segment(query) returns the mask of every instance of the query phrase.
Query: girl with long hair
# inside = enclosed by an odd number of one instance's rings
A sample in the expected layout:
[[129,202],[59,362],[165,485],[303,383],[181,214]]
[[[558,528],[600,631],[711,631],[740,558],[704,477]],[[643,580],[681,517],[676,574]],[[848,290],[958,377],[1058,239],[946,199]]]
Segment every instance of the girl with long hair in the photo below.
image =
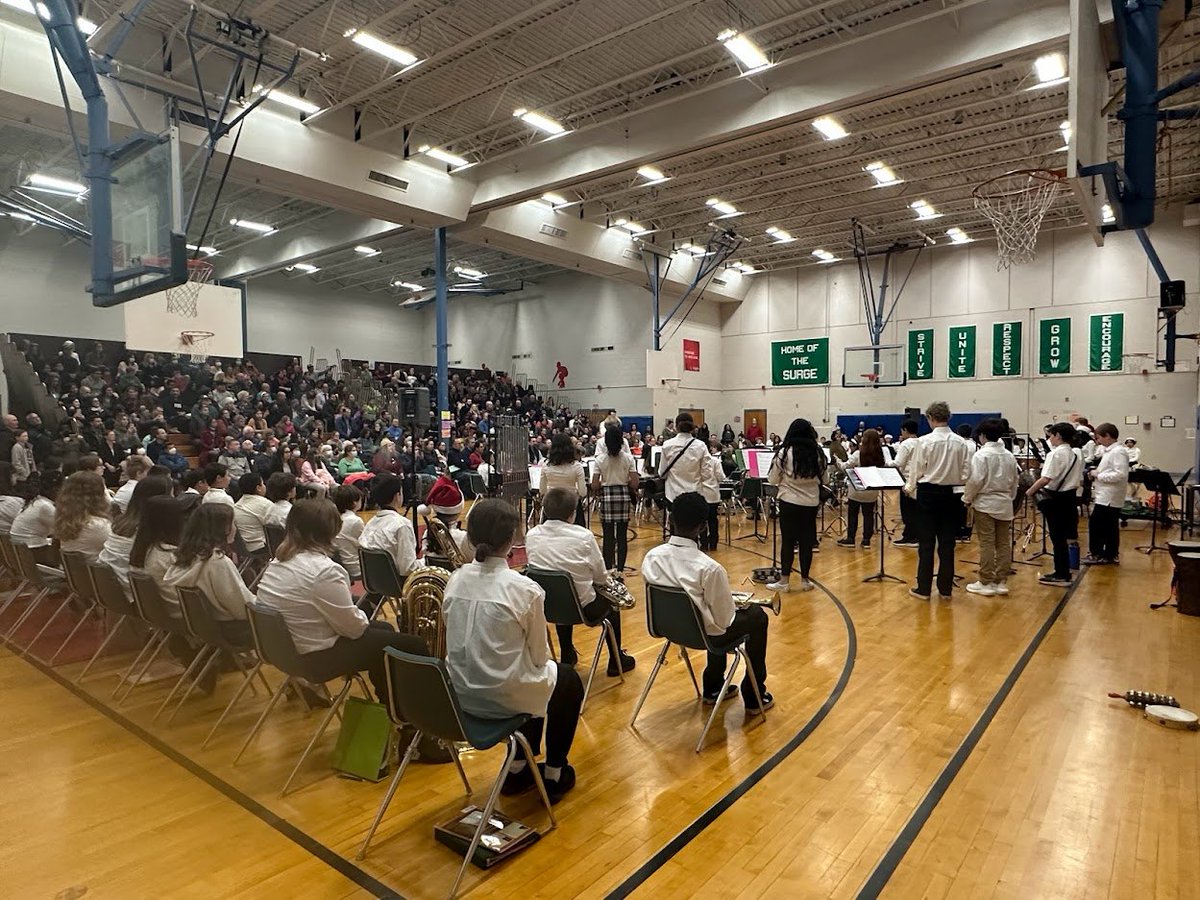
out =
[[540,491],[543,495],[551,489],[558,487],[577,493],[578,499],[575,523],[587,527],[584,511],[583,502],[588,490],[586,471],[582,463],[578,461],[575,447],[568,435],[561,433],[555,433],[552,438],[546,465],[542,469]]
[[[880,493],[875,490],[858,490],[848,480],[848,505],[846,535],[837,541],[838,546],[854,547],[858,528],[858,518],[862,518],[863,523],[862,548],[869,548],[874,531],[876,506]],[[845,463],[838,463],[843,470],[859,467],[880,467],[886,464],[879,432],[872,427],[863,431],[859,441],[859,448],[849,455]]]
[[816,431],[808,420],[798,417],[791,424],[775,452],[768,474],[768,481],[777,487],[779,529],[781,537],[780,578],[767,586],[771,590],[787,592],[793,590],[791,576],[797,548],[799,552],[800,578],[799,591],[812,590],[814,586],[809,577],[813,553],[817,542],[816,521],[820,503],[820,487],[827,464],[826,456],[818,444]]
[[137,570],[151,576],[160,586],[162,595],[173,615],[179,617],[178,596],[174,590],[164,585],[163,580],[167,571],[174,563],[174,553],[181,540],[186,516],[184,506],[171,496],[164,495],[148,498],[143,510],[130,554],[129,563],[130,570]]
[[250,647],[253,641],[247,617],[246,605],[255,601],[254,594],[248,590],[234,562],[225,554],[225,550],[232,542],[234,531],[233,508],[225,504],[201,504],[188,518],[172,565],[166,572],[163,579],[165,585],[175,590],[186,587],[199,589],[210,603],[224,638],[237,646]]
[[55,519],[55,533],[62,551],[82,553],[91,560],[97,559],[111,533],[110,500],[102,478],[97,472],[77,471],[66,479],[57,499]]
[[628,523],[631,517],[633,500],[638,487],[638,477],[635,460],[626,448],[619,426],[610,425],[605,428],[604,441],[598,451],[592,485],[600,494],[600,518],[603,532],[602,553],[606,569],[624,570],[627,554]]
[[97,560],[111,567],[128,593],[129,589],[128,575],[134,540],[140,525],[145,508],[151,498],[161,496],[172,497],[173,485],[169,476],[150,475],[137,482],[126,509],[114,519],[111,532]]

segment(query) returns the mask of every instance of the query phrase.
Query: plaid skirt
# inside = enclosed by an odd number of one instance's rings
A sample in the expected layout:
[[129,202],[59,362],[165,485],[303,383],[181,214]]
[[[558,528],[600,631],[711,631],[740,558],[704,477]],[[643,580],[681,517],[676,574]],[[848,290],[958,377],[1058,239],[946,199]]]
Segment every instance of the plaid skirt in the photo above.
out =
[[624,484],[606,485],[601,488],[600,503],[600,518],[602,523],[628,522],[632,516],[632,503],[628,486]]

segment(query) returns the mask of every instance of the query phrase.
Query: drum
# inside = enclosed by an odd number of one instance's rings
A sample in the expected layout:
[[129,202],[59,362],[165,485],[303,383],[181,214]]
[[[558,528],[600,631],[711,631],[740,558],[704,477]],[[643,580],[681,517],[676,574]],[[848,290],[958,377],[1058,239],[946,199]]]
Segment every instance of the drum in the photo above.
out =
[[1179,554],[1176,561],[1177,599],[1177,609],[1179,613],[1187,615],[1200,616],[1200,552],[1185,552]]
[[1169,550],[1173,565],[1178,567],[1178,556],[1184,553],[1200,553],[1200,541],[1194,541],[1175,540],[1166,542]]

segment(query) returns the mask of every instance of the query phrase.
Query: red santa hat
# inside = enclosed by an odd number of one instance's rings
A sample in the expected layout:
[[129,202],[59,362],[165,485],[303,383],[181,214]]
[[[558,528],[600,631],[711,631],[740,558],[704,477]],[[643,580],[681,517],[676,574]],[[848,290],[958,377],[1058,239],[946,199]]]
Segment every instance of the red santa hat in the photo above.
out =
[[464,501],[462,492],[453,480],[443,475],[438,478],[431,488],[427,496],[427,502],[435,514],[450,515],[461,513],[464,507]]

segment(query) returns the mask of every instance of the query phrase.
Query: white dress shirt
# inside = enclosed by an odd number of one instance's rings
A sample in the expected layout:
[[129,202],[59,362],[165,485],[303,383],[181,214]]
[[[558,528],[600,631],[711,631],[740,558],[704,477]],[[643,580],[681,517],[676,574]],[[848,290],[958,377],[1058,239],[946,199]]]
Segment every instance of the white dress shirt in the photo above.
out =
[[216,551],[208,559],[196,558],[187,568],[174,563],[166,572],[163,579],[165,584],[174,589],[185,587],[196,588],[202,592],[212,608],[216,619],[223,621],[247,620],[246,605],[255,601],[255,596],[246,586],[235,564],[222,551]]
[[602,443],[597,449],[596,462],[597,470],[600,475],[602,486],[617,485],[627,485],[629,480],[629,473],[636,471],[636,463],[631,453],[623,448],[617,456],[610,456]]
[[787,448],[780,451],[772,460],[768,475],[768,483],[777,486],[777,496],[780,501],[807,507],[818,507],[820,502],[820,479],[816,477],[807,478],[794,476],[791,453],[791,449]]
[[15,496],[5,495],[0,497],[0,533],[8,533],[16,516],[20,513],[24,505],[22,498]]
[[125,537],[111,532],[98,558],[98,562],[109,566],[129,594],[129,559],[134,541],[134,537]]
[[664,490],[667,500],[672,501],[679,495],[689,492],[700,492],[709,453],[705,443],[690,433],[679,433],[662,444],[662,452],[658,467],[659,472],[667,471],[668,466],[672,466],[667,474]]
[[365,523],[357,513],[350,509],[341,514],[341,528],[333,543],[338,559],[349,574],[352,580],[357,580],[361,575],[358,552],[359,548],[359,539],[363,532]]
[[1013,454],[999,441],[985,442],[970,460],[970,471],[962,498],[976,510],[998,520],[1011,521],[1014,517],[1014,505],[1019,475],[1019,467]]
[[1082,483],[1083,466],[1077,453],[1068,445],[1064,443],[1052,449],[1046,458],[1041,471],[1041,477],[1049,479],[1045,488],[1054,491],[1076,491]]
[[236,528],[248,550],[255,552],[263,550],[266,546],[265,536],[263,527],[275,505],[263,496],[256,494],[244,494],[234,506],[234,518]]
[[118,488],[115,493],[113,499],[122,512],[126,511],[138,482],[130,478]]
[[55,503],[42,496],[38,496],[15,516],[11,527],[10,536],[13,542],[33,547],[48,546],[52,541],[56,512]]
[[642,575],[646,583],[683,589],[701,613],[706,633],[710,635],[723,635],[732,622],[736,612],[726,571],[721,564],[701,551],[694,540],[673,535],[668,542],[653,548],[646,553],[642,565]]
[[286,528],[287,517],[290,513],[292,506],[292,501],[288,500],[280,500],[272,503],[272,508],[266,515],[264,524],[280,528]]
[[350,583],[346,571],[327,556],[317,551],[304,551],[285,561],[275,559],[270,562],[257,586],[257,603],[281,613],[298,651],[302,654],[328,649],[336,643],[339,637],[358,638],[366,631],[368,624],[367,616],[355,605],[350,592]]
[[1131,466],[1139,464],[1140,460],[1141,448],[1135,447],[1130,448],[1128,447],[1125,448],[1128,456],[1129,462]]
[[716,504],[720,502],[720,484],[724,476],[719,456],[714,456],[710,453],[706,453],[706,457],[702,462],[699,492],[709,504]]
[[90,562],[97,560],[111,534],[111,521],[106,518],[92,515],[85,523],[80,533],[72,539],[60,541],[60,550],[67,552],[78,552],[84,554]]
[[[875,504],[879,498],[879,490],[860,490],[855,487],[853,481],[847,477],[847,498],[863,504]],[[855,450],[848,457],[845,463],[838,462],[837,464],[844,472],[862,466],[859,450]],[[884,466],[888,466],[886,455]]]
[[548,520],[542,524],[530,529],[526,536],[526,549],[529,565],[535,568],[565,572],[571,577],[580,603],[585,606],[596,598],[594,584],[604,584],[607,579],[607,572],[601,552],[591,531],[581,526],[558,520]]
[[914,493],[918,483],[949,486],[964,486],[969,474],[970,457],[973,453],[973,444],[952,431],[946,426],[938,426],[926,435],[912,440],[915,444],[908,462],[907,483],[910,495]]
[[147,551],[143,566],[139,569],[131,565],[130,570],[144,573],[148,575],[158,584],[161,595],[171,615],[176,618],[182,618],[178,594],[174,587],[165,583],[164,579],[167,571],[174,565],[174,553],[176,548],[170,545],[152,544]]
[[417,567],[416,542],[415,532],[411,523],[406,517],[391,509],[381,509],[371,520],[366,523],[359,539],[359,546],[365,549],[385,551],[392,555],[401,578]]
[[447,666],[463,710],[477,716],[497,718],[526,713],[543,718],[557,679],[557,664],[549,657],[543,588],[509,568],[504,558],[490,557],[481,563],[471,562],[453,572],[444,592],[443,613],[446,628]]
[[1093,499],[1096,505],[1121,508],[1124,504],[1128,491],[1130,464],[1128,451],[1123,445],[1115,443],[1104,449],[1099,464],[1094,473]]
[[203,496],[201,502],[202,504],[215,503],[221,503],[233,508],[235,507],[235,502],[225,489],[221,488],[210,487]]
[[582,463],[576,461],[563,465],[545,465],[542,469],[539,490],[543,496],[552,488],[562,488],[577,494],[580,498],[587,496],[587,483],[586,470]]
[[916,446],[916,437],[911,437],[901,440],[895,447],[895,454],[892,465],[904,473],[908,464],[912,458],[912,453]]

